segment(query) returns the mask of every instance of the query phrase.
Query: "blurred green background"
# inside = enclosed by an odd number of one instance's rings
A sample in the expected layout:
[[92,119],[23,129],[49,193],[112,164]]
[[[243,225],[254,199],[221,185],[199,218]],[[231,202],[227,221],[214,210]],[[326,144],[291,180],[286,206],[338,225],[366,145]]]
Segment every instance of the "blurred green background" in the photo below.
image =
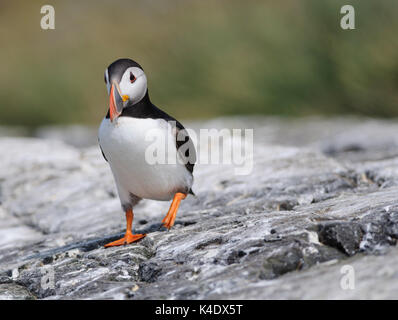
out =
[[[321,0],[262,1],[208,0],[109,1],[101,0],[79,1],[2,1],[0,3],[1,76],[0,81],[0,124],[34,127],[45,124],[77,123],[98,124],[106,112],[108,102],[103,76],[105,68],[118,57],[129,57],[139,62],[147,73],[151,98],[154,103],[169,113],[181,119],[209,118],[222,115],[243,114],[261,114],[291,116],[311,115],[356,114],[381,117],[397,117],[398,110],[398,0]],[[356,11],[356,30],[342,30],[340,26],[340,7],[345,4],[353,5]],[[55,7],[55,30],[44,31],[40,27],[40,7],[48,3]]]

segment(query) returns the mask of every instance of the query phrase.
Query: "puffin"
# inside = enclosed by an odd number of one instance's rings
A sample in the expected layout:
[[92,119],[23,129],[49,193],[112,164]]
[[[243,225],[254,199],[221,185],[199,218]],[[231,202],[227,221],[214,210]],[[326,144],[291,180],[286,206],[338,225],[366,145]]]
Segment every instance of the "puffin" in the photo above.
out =
[[[134,234],[132,228],[134,215],[133,209],[136,204],[143,199],[163,201],[172,201],[169,209],[161,224],[168,230],[174,225],[180,202],[190,194],[195,195],[192,190],[194,165],[196,161],[196,152],[193,142],[184,126],[177,120],[154,105],[149,98],[146,75],[141,65],[131,59],[123,58],[115,61],[106,68],[104,78],[109,98],[109,108],[99,127],[98,140],[103,157],[109,164],[116,186],[122,209],[125,213],[126,219],[126,231],[123,238],[109,243],[104,247],[113,247],[133,243],[143,238],[147,234]],[[154,143],[152,138],[155,135],[163,137],[159,141],[167,141],[168,145],[152,154],[164,154],[165,161],[153,161],[148,155],[153,148]],[[167,161],[173,158],[177,161]]]

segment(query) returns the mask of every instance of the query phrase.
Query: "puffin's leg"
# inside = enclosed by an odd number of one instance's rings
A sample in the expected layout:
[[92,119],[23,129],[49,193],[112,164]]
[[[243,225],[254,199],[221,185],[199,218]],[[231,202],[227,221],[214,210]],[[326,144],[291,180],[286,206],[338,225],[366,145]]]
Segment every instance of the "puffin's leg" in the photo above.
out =
[[105,247],[120,246],[120,245],[129,244],[138,240],[146,236],[146,234],[132,234],[133,213],[132,209],[128,209],[126,212],[126,232],[124,237],[120,239],[110,243],[106,244]]
[[176,193],[174,197],[168,212],[164,219],[162,220],[163,226],[164,226],[169,229],[174,225],[174,222],[176,218],[176,216],[181,200],[185,199],[187,195],[182,193]]

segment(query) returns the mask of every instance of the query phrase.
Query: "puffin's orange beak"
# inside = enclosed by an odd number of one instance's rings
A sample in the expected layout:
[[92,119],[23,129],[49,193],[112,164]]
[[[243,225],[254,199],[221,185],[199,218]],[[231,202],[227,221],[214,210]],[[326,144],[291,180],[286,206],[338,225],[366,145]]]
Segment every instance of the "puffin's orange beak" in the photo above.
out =
[[109,104],[110,116],[110,120],[112,121],[120,115],[122,111],[124,106],[124,102],[128,100],[129,98],[128,96],[124,96],[122,97],[118,88],[117,84],[113,83],[110,92],[110,97],[109,95],[110,100]]

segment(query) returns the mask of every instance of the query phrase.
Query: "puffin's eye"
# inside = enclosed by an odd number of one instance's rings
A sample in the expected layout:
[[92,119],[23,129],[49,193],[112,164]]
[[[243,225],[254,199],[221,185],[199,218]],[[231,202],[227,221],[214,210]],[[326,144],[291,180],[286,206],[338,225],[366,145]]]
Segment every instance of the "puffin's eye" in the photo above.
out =
[[133,74],[134,73],[130,72],[130,82],[133,83],[135,82],[136,78]]

